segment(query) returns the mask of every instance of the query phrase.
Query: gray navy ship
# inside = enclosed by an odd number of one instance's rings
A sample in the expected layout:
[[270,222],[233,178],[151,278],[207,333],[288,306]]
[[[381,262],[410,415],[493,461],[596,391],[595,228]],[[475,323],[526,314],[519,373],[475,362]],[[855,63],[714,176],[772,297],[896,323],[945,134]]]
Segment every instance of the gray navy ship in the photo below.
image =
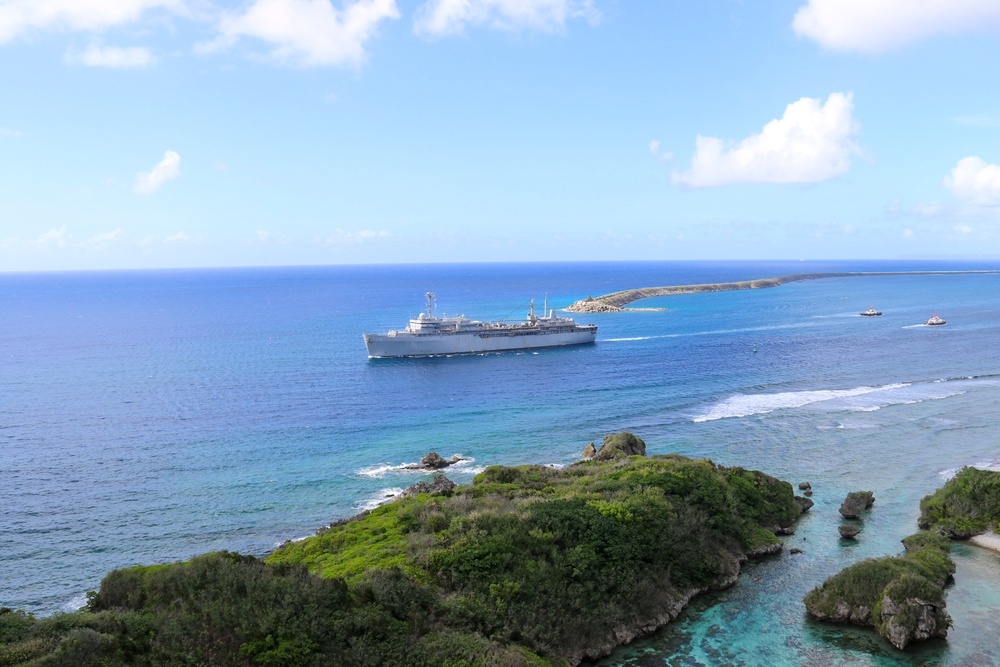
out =
[[369,358],[416,357],[521,350],[587,344],[596,341],[597,325],[577,325],[573,319],[557,316],[554,310],[548,311],[546,303],[542,316],[536,316],[532,299],[526,320],[511,322],[505,321],[483,322],[461,317],[434,317],[435,293],[427,292],[427,310],[414,319],[410,319],[407,327],[401,331],[390,331],[386,334],[363,334]]

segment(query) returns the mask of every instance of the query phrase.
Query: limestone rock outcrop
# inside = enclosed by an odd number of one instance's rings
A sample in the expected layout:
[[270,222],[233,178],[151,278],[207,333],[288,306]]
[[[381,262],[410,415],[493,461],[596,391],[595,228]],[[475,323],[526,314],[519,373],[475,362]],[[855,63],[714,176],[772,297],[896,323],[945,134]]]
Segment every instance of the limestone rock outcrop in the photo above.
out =
[[432,482],[421,481],[409,487],[397,496],[395,499],[400,499],[417,495],[423,493],[439,494],[450,493],[456,486],[456,484],[443,475],[435,475]]
[[405,466],[404,469],[415,470],[423,470],[434,471],[442,469],[465,459],[459,455],[455,455],[450,459],[445,459],[436,452],[432,451],[420,459],[419,464]]
[[869,491],[857,491],[850,492],[843,502],[839,510],[842,516],[847,519],[859,519],[862,512],[871,508],[874,502],[873,492]]
[[845,539],[855,539],[861,531],[860,525],[852,524],[841,524],[838,528],[841,537]]
[[925,532],[909,536],[902,541],[907,551],[900,556],[864,560],[845,569],[808,593],[804,599],[808,613],[817,620],[873,627],[897,648],[902,649],[912,642],[923,641],[932,637],[946,637],[951,620],[945,609],[945,587],[955,570],[955,565],[949,555],[951,544],[947,538],[939,534]]
[[634,455],[646,456],[646,446],[644,441],[628,431],[605,436],[601,447],[592,458],[597,461],[604,461],[616,459]]

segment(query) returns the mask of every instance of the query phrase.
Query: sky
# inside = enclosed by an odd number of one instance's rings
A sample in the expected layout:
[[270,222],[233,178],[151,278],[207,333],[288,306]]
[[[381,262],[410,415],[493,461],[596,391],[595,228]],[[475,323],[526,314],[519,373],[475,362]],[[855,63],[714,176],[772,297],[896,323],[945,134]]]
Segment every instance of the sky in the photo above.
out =
[[1000,256],[1000,1],[987,0],[248,0],[0,0],[0,271],[430,262],[727,259],[857,259]]

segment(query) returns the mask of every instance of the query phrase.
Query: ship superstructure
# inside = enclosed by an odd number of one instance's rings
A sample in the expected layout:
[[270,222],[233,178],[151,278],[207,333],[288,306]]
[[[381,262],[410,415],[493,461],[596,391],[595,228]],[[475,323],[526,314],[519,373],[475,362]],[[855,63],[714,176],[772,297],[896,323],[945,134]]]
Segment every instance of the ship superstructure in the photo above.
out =
[[363,334],[369,358],[394,357],[416,357],[531,349],[592,343],[596,340],[597,325],[577,325],[573,319],[556,315],[554,310],[548,310],[546,301],[542,316],[536,315],[532,299],[526,319],[513,322],[503,321],[483,322],[463,317],[434,316],[435,294],[427,291],[427,310],[411,320],[403,331],[390,331],[386,334]]

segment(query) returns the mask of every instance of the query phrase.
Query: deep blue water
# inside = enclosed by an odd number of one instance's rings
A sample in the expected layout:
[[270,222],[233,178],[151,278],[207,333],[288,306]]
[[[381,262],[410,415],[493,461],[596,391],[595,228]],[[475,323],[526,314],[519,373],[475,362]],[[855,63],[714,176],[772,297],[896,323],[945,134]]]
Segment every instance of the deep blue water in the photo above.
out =
[[[531,297],[561,308],[578,298],[632,287],[742,280],[804,272],[998,269],[1000,262],[800,262],[796,261],[438,265],[14,274],[0,274],[0,605],[43,613],[75,608],[110,568],[182,559],[219,548],[263,555],[279,544],[376,502],[423,477],[397,468],[431,450],[473,458],[448,473],[462,483],[487,464],[572,463],[587,443],[624,428],[644,437],[651,453],[678,452],[813,483],[816,505],[787,542],[805,551],[750,565],[736,587],[700,601],[669,628],[613,655],[606,665],[845,664],[989,665],[1000,661],[1000,555],[963,544],[956,549],[958,572],[947,602],[955,624],[948,641],[933,642],[905,656],[865,631],[824,626],[806,621],[800,597],[826,577],[858,559],[900,552],[899,539],[915,531],[919,500],[958,466],[1000,462],[1000,275],[901,276],[822,279],[760,290],[659,298],[635,305],[666,307],[666,311],[577,316],[600,326],[597,345],[526,353],[411,360],[367,360],[360,333],[400,328],[423,308],[423,291],[434,290],[441,310],[486,320],[523,314]],[[856,545],[840,544],[837,508],[847,490],[874,490],[877,503]],[[949,321],[943,328],[917,326],[936,311]],[[879,319],[856,316],[872,303],[886,314]]]

